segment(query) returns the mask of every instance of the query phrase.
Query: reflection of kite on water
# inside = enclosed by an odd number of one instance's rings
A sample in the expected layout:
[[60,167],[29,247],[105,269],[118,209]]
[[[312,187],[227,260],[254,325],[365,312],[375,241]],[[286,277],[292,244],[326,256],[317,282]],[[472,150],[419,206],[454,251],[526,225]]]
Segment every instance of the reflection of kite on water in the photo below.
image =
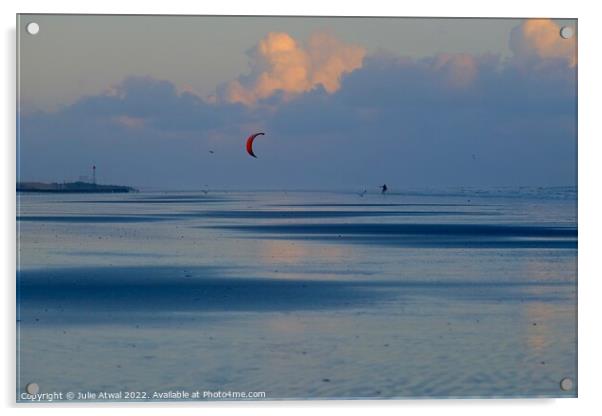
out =
[[249,136],[246,142],[246,147],[247,153],[253,157],[257,158],[253,151],[253,143],[256,137],[262,135],[266,134],[262,132],[259,132]]

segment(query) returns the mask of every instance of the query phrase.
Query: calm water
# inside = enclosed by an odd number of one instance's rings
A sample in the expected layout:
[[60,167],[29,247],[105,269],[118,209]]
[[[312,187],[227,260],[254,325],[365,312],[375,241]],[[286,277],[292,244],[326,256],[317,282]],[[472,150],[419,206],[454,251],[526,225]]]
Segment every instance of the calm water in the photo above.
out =
[[[30,382],[38,383],[41,392],[194,391],[262,391],[268,399],[297,398],[369,398],[511,396],[575,396],[577,375],[576,303],[577,257],[576,191],[572,188],[415,191],[389,195],[316,192],[160,192],[117,195],[19,195],[18,220],[19,237],[18,394]],[[560,391],[559,381],[568,376],[576,382],[572,391]]]

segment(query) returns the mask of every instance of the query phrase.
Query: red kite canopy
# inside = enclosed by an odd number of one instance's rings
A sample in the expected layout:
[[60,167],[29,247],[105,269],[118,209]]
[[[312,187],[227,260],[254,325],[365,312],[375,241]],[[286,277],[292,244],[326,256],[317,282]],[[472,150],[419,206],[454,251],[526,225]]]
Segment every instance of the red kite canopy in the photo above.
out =
[[254,154],[253,149],[253,143],[256,137],[262,135],[266,134],[262,132],[259,132],[248,137],[246,144],[246,149],[249,155],[250,155],[256,158],[257,156]]

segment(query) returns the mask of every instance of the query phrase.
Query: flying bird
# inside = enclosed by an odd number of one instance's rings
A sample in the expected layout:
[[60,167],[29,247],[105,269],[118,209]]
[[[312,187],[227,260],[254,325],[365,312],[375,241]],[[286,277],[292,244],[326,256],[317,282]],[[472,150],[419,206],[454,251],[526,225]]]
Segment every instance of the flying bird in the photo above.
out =
[[246,142],[246,150],[249,155],[253,157],[257,158],[253,151],[253,143],[256,137],[261,135],[265,135],[265,133],[261,132],[253,134],[249,136]]

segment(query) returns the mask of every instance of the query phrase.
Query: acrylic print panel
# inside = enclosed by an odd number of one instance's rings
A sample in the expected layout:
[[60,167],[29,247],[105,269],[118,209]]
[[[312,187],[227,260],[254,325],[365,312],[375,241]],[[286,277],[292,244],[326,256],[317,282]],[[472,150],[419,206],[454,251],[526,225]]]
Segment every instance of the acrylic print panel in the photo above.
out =
[[577,397],[576,272],[577,247],[576,20],[512,19],[37,15],[18,16],[18,143],[17,401],[123,401],[441,398],[456,397]]

